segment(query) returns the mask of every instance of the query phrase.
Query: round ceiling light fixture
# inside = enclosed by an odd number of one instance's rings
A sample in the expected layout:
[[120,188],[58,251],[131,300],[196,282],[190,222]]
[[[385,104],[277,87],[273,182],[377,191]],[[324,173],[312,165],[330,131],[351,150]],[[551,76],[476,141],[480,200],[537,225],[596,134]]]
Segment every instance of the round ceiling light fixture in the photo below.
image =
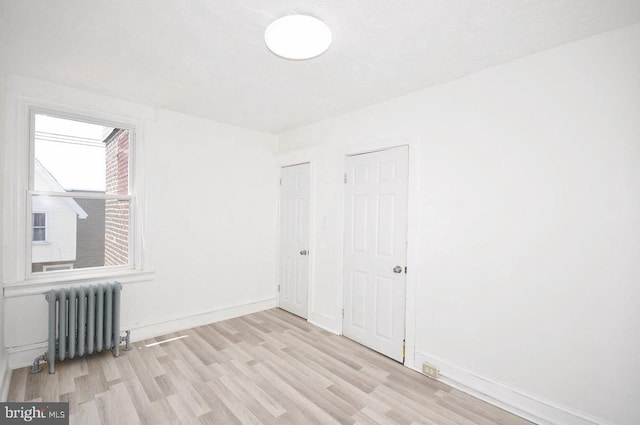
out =
[[332,41],[332,33],[328,26],[320,20],[314,17],[307,15],[296,14],[283,17],[276,20],[269,25],[265,32],[265,42],[270,51],[276,55],[286,59],[297,60],[311,59],[320,55],[328,49]]

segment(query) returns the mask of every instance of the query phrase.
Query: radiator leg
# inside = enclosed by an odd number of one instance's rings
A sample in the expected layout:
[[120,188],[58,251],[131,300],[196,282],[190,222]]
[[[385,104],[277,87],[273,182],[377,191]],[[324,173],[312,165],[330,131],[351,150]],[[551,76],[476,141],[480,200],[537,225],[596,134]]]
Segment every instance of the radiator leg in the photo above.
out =
[[48,347],[47,353],[45,355],[45,360],[48,362],[49,374],[55,373],[56,345],[56,305],[62,291],[52,290],[47,293],[46,298],[49,302]]
[[120,300],[121,284],[118,282],[114,282],[112,286],[113,286],[113,315],[112,313],[113,327],[112,331],[113,333],[113,352],[115,357],[119,357],[120,353],[120,344],[121,340],[120,335]]
[[34,361],[32,365],[31,370],[30,372],[33,374],[41,372],[43,370],[41,366],[40,367],[40,362],[45,360],[46,359],[46,355],[44,354],[39,356],[34,360]]

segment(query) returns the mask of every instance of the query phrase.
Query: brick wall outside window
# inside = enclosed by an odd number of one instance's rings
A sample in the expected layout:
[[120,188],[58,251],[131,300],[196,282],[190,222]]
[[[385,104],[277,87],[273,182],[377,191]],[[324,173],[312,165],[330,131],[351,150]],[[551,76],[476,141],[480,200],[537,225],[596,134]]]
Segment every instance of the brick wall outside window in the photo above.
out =
[[[117,200],[105,200],[105,266],[128,265],[129,231],[129,201]],[[106,194],[128,195],[129,185],[129,130],[121,130],[110,139],[106,147]]]

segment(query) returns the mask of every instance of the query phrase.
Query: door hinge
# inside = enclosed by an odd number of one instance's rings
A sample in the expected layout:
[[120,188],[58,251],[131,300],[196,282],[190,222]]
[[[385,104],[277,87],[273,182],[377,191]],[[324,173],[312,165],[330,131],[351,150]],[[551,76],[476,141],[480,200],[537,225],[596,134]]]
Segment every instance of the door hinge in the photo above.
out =
[[278,284],[277,287],[277,292],[280,292],[280,284]]
[[342,319],[344,319],[344,309],[342,309]]
[[403,362],[404,364],[404,360],[406,355],[406,340],[403,340],[402,350],[402,354]]
[[407,266],[405,266],[404,269],[404,273],[407,274]]
[[347,173],[344,173],[344,182],[346,185],[347,181]]
[[280,178],[279,183],[281,187],[282,185],[282,178]]

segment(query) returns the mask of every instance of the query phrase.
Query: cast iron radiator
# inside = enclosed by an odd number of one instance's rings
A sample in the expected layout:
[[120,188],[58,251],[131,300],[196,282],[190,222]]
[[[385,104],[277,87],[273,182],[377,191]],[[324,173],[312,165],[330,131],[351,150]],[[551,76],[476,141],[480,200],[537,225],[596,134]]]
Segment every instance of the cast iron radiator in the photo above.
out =
[[120,334],[120,304],[121,286],[119,282],[84,287],[80,287],[52,290],[46,293],[46,298],[48,302],[48,351],[34,360],[31,372],[36,373],[42,370],[39,364],[42,360],[47,361],[50,375],[55,373],[55,364],[56,358],[61,361],[112,349],[114,356],[119,357],[121,340],[127,342],[125,350],[129,348],[129,332],[121,339]]

